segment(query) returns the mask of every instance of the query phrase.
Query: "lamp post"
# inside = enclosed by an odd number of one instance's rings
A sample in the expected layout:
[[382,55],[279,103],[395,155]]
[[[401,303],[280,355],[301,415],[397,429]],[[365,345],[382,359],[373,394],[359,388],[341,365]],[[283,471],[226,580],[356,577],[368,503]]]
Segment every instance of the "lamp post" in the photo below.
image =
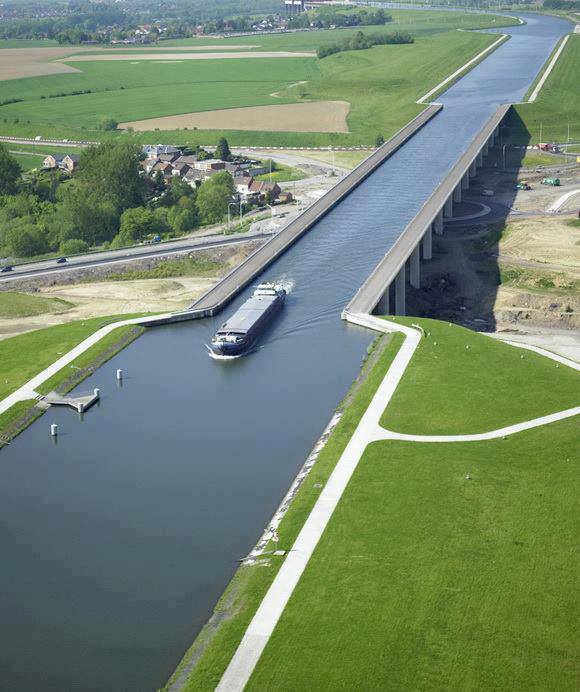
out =
[[[231,231],[230,230],[230,226],[231,220],[230,210],[231,206],[235,206],[238,202],[230,202],[228,205],[227,225],[227,232]],[[226,234],[226,232],[223,233]]]

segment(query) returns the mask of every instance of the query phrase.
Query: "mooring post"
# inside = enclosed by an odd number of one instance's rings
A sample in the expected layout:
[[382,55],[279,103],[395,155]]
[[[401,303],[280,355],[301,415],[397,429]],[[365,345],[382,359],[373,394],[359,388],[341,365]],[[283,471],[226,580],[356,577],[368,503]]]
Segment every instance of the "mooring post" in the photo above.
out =
[[52,425],[51,423],[50,430],[51,436],[56,437],[58,434],[58,425],[54,423]]

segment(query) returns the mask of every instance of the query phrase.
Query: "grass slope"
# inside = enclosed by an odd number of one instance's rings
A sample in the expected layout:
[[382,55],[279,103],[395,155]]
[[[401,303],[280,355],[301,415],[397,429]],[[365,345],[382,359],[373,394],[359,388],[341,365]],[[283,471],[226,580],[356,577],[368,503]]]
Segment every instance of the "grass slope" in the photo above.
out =
[[[206,626],[184,657],[172,680],[183,674],[187,681],[183,688],[184,692],[213,691],[225,669],[254,613],[280,567],[280,558],[269,557],[270,567],[252,566],[243,566],[238,570],[214,611],[215,620]],[[373,368],[367,367],[364,371],[364,379],[356,384],[345,400],[346,406],[341,419],[328,439],[309,475],[305,479],[280,525],[278,532],[282,546],[291,546],[320,493],[320,488],[327,480],[335,464],[348,442],[358,422],[402,343],[400,335],[386,337],[367,363],[374,363]],[[189,676],[186,672],[192,660],[200,656]]]
[[101,327],[111,322],[128,318],[137,315],[123,315],[107,318],[102,317],[55,326],[31,332],[13,337],[0,342],[0,400],[17,389],[94,332]]
[[63,299],[30,295],[28,293],[8,292],[0,292],[0,318],[25,317],[48,313],[54,313],[66,311],[73,305]]
[[540,142],[540,127],[541,129],[541,141],[548,142],[554,141],[565,142],[568,135],[568,124],[570,128],[570,136],[572,140],[580,140],[580,35],[571,35],[554,69],[548,78],[535,102],[530,104],[520,104],[515,106],[509,122],[509,134],[512,141],[519,143],[530,141],[534,143]]
[[381,420],[383,426],[394,431],[413,434],[464,434],[484,432],[580,405],[580,381],[577,372],[534,353],[510,346],[458,326],[433,320],[408,318],[396,318],[397,322],[421,324],[430,336],[422,339],[413,359]]
[[578,534],[578,421],[569,420],[502,440],[446,445],[394,442],[376,443],[368,448],[256,668],[246,690],[473,690],[571,691],[577,689],[580,641],[576,625],[580,612],[574,581],[580,567],[578,552],[573,550]]

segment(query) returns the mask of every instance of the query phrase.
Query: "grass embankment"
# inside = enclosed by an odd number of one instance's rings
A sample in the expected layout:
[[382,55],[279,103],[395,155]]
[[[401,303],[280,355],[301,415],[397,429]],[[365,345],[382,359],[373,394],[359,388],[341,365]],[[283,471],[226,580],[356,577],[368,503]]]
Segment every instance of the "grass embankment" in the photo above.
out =
[[[569,420],[502,440],[459,444],[375,443],[367,449],[245,690],[537,690],[576,690],[580,643],[576,624],[580,615],[574,584],[580,561],[575,546],[578,533],[578,420]],[[424,394],[436,407],[447,392],[435,385]],[[465,387],[463,401],[468,401],[473,390]]]
[[[278,571],[281,561],[279,557],[267,556],[268,567],[258,566],[241,566],[215,609],[214,619],[208,623],[185,656],[173,677],[183,675],[188,679],[183,689],[189,691],[214,690],[254,613]],[[291,546],[318,497],[322,486],[326,481],[355,429],[400,346],[402,339],[399,335],[383,338],[371,354],[363,371],[363,378],[355,384],[352,391],[346,398],[347,405],[341,419],[329,437],[315,464],[301,486],[279,528],[280,546],[285,548]],[[186,675],[191,659],[198,661],[190,674]]]
[[[131,316],[120,316],[108,318],[98,318],[51,327],[11,338],[0,342],[0,398],[3,398],[26,382],[101,327],[113,321],[124,319]],[[54,390],[64,393],[68,392],[142,333],[145,329],[137,326],[121,326],[110,333],[67,366],[63,368],[37,388],[38,393],[46,394]],[[0,416],[0,446],[14,437],[42,414],[41,410],[34,408],[35,400],[26,400],[15,404]]]
[[580,35],[571,35],[559,59],[540,92],[536,101],[529,104],[519,104],[513,107],[504,136],[504,140],[508,137],[513,143],[541,142],[567,142],[569,124],[571,140],[580,140],[580,94],[578,79],[580,68]]
[[[353,105],[348,121],[351,134],[182,130],[155,133],[156,141],[210,144],[225,134],[233,145],[263,145],[312,146],[373,144],[378,134],[388,137],[422,109],[413,102],[495,40],[495,36],[450,30],[454,26],[469,28],[483,25],[481,17],[456,13],[430,13],[401,11],[397,16],[398,22],[382,27],[363,27],[364,31],[410,30],[416,38],[416,44],[401,46],[378,46],[369,50],[344,53],[319,61],[315,58],[269,58],[190,61],[167,64],[151,61],[124,62],[74,62],[79,73],[11,80],[3,83],[3,99],[20,98],[24,101],[0,106],[0,122],[5,133],[33,136],[103,139],[129,136],[125,133],[102,133],[95,129],[101,117],[112,117],[120,122],[212,109],[299,102],[303,100],[345,100]],[[314,50],[323,43],[343,39],[350,30],[232,38],[223,41],[258,46],[260,50]],[[88,89],[93,93],[47,98],[52,95]],[[137,141],[151,141],[152,132],[133,135]],[[486,26],[495,25],[496,19],[487,17]],[[302,81],[308,82],[305,86],[288,86]]]
[[422,339],[413,359],[380,422],[384,427],[397,432],[413,434],[467,434],[485,432],[580,405],[580,379],[577,372],[532,352],[513,347],[456,325],[427,319],[395,318],[397,322],[408,324],[419,322],[430,335]]
[[159,279],[183,277],[210,277],[217,276],[223,269],[223,264],[208,257],[199,256],[201,257],[190,257],[171,260],[163,260],[153,268],[148,270],[134,270],[116,274],[112,274],[105,277],[106,281],[129,281],[145,279]]
[[16,336],[0,341],[0,399],[4,398],[24,384],[101,327],[115,321],[124,320],[138,315],[121,315],[108,318],[101,317],[50,327]]
[[567,163],[567,157],[543,153],[526,152],[520,163],[521,168],[534,168],[540,166],[552,166],[561,165]]
[[[580,560],[573,548],[578,532],[576,505],[580,484],[576,470],[579,460],[577,419],[571,419],[503,439],[473,443],[415,443],[391,441],[369,445],[248,683],[246,690],[362,689],[425,690],[575,690],[580,643],[576,624],[579,614],[574,582]],[[548,362],[552,375],[543,392],[530,391],[525,373],[517,379],[508,372],[521,364],[512,360],[515,349],[474,333],[473,350],[489,350],[489,358],[480,357],[466,369],[462,358],[467,330],[428,320],[407,320],[419,323],[438,340],[437,359],[425,358],[425,339],[410,365],[416,411],[405,409],[415,425],[419,416],[436,417],[446,431],[456,428],[459,413],[466,433],[477,427],[495,406],[505,419],[524,418],[527,396],[549,396],[556,411],[568,405],[571,371]],[[401,401],[398,390],[389,407],[399,414]],[[408,375],[400,388],[409,393]],[[578,391],[579,373],[573,373]],[[536,362],[533,374],[542,370]],[[496,386],[503,377],[502,391]]]
[[5,291],[7,292],[0,292],[0,318],[26,317],[49,313],[57,313],[64,312],[73,307],[72,303],[58,298],[54,298],[39,296],[23,293]]

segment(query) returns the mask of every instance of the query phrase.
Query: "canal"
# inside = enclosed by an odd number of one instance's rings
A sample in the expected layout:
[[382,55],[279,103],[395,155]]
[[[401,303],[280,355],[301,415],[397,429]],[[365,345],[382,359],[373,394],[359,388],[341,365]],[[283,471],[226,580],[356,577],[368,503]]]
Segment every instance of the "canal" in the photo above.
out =
[[[286,280],[293,286],[282,316],[256,354],[228,363],[211,361],[204,346],[218,325],[249,295],[247,290],[219,318],[151,330],[102,368],[82,388],[100,386],[103,401],[80,421],[71,411],[52,410],[0,453],[0,576],[1,608],[0,688],[12,692],[122,691],[143,692],[161,687],[205,621],[237,566],[237,562],[253,545],[354,377],[373,335],[341,321],[339,313],[499,103],[520,99],[569,24],[553,18],[531,15],[527,25],[508,30],[514,37],[442,97],[446,109],[376,172],[265,273],[265,278]],[[63,433],[54,444],[47,432],[50,422],[57,422]],[[117,366],[127,371],[122,387],[114,379]]]

